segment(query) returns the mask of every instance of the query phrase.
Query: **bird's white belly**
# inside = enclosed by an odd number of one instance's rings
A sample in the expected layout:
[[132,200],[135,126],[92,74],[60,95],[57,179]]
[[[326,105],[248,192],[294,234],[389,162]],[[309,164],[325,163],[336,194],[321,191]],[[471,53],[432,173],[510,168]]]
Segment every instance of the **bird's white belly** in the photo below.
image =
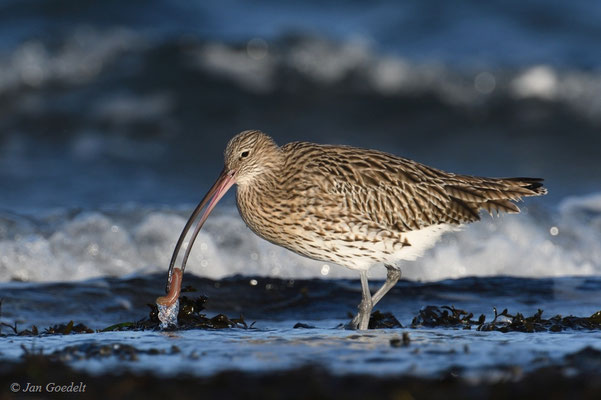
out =
[[443,233],[450,231],[457,230],[458,226],[447,224],[440,224],[413,231],[402,233],[402,241],[404,245],[400,246],[398,239],[385,238],[366,241],[348,241],[337,239],[323,239],[315,247],[300,253],[319,260],[332,262],[351,269],[366,270],[377,264],[395,265],[404,260],[414,260],[421,256],[439,240]]

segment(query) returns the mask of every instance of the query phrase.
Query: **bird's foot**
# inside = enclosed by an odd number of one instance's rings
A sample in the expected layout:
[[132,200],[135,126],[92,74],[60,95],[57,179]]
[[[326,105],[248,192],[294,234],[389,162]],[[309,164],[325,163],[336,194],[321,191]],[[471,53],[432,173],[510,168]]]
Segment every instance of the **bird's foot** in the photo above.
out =
[[354,317],[351,321],[344,325],[344,329],[351,330],[366,330],[368,329],[371,316],[369,313],[366,318],[362,318],[360,313]]
[[344,325],[344,329],[351,330],[355,330],[359,329],[359,318],[358,320],[359,315],[356,315],[353,319],[346,324]]
[[371,298],[362,300],[358,308],[359,310],[358,314],[345,326],[346,329],[359,330],[367,330],[368,328],[372,310],[373,306]]

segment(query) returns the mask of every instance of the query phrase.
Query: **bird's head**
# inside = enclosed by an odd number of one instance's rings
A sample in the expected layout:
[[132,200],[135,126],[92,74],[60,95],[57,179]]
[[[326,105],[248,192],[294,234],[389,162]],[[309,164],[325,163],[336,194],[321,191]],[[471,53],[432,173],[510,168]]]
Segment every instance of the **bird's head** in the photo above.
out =
[[278,163],[281,158],[281,153],[280,149],[274,141],[269,136],[258,130],[248,130],[240,133],[230,140],[224,153],[225,165],[226,173],[230,174],[238,185],[243,186],[251,184],[257,177],[267,172],[271,172],[278,168]]

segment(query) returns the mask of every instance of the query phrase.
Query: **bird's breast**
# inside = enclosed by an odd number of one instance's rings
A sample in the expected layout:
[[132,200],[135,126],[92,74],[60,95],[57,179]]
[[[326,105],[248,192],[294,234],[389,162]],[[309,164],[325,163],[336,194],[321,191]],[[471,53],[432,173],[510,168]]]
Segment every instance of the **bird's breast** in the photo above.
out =
[[280,245],[285,245],[295,224],[291,214],[291,207],[285,207],[278,199],[278,193],[264,191],[251,188],[238,187],[236,198],[238,210],[242,218],[248,227],[255,233],[261,237],[274,243]]
[[239,188],[237,194],[237,204],[241,216],[249,228],[259,236],[273,243],[305,256],[322,261],[331,262],[355,269],[367,269],[373,265],[380,262],[392,263],[404,259],[413,259],[421,254],[439,236],[437,232],[432,232],[428,229],[422,232],[407,234],[382,229],[356,216],[344,214],[338,199],[328,199],[327,195],[317,196],[306,193],[297,193],[293,195],[288,191],[281,193],[277,196],[257,190],[247,190]]

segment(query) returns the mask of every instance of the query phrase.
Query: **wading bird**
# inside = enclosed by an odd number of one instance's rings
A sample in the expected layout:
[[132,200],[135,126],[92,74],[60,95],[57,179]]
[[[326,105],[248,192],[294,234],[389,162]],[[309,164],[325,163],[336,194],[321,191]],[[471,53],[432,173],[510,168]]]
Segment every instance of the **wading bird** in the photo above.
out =
[[[484,210],[492,214],[501,212],[518,213],[520,209],[513,203],[525,196],[537,196],[547,193],[539,178],[487,178],[448,173],[416,162],[379,151],[343,146],[325,145],[303,142],[293,142],[280,147],[267,135],[257,130],[241,132],[229,141],[225,151],[225,166],[218,179],[191,215],[178,240],[169,266],[168,295],[157,299],[157,303],[169,306],[175,303],[179,295],[183,271],[195,239],[211,211],[232,185],[238,184],[236,199],[240,215],[251,230],[264,239],[302,255],[318,260],[337,264],[359,271],[363,297],[356,316],[349,324],[352,329],[367,329],[372,309],[397,282],[401,275],[399,261],[415,259],[432,246],[443,233],[480,219],[480,211]],[[383,264],[387,269],[387,280],[372,296],[368,283],[367,271],[376,264]],[[181,268],[174,268],[178,253],[190,228],[208,201],[209,202],[196,227],[184,255]]]

